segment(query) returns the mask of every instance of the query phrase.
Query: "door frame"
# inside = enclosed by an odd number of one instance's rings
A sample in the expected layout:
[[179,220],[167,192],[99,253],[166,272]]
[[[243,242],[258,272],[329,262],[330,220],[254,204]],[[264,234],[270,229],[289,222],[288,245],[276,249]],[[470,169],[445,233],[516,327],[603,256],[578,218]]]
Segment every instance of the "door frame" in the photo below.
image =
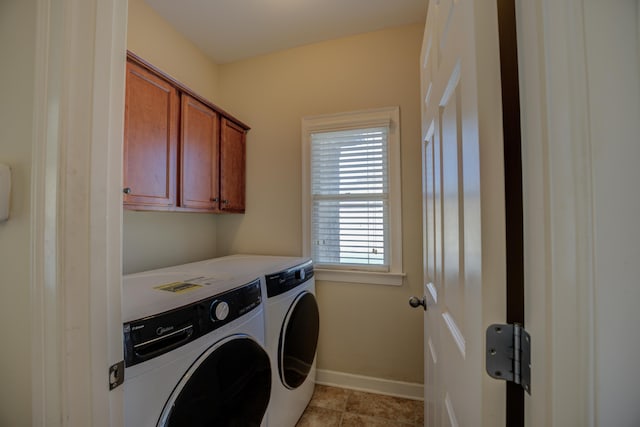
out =
[[123,358],[121,331],[122,221],[121,187],[127,0],[37,0],[32,159],[31,234],[31,304],[32,426],[122,426],[122,387],[109,391],[109,367]]
[[[122,388],[109,392],[106,386],[108,365],[122,358],[119,322],[121,262],[121,207],[122,131],[127,0],[37,0],[36,63],[32,190],[32,309],[33,425],[121,425]],[[527,425],[559,425],[578,416],[579,425],[592,426],[594,402],[593,254],[591,169],[586,85],[582,0],[517,1],[518,41],[520,54],[523,142],[526,325],[533,337],[533,363],[532,396],[525,398]],[[80,85],[89,88],[89,94],[73,90]]]
[[584,29],[584,0],[518,0],[516,6],[518,37],[523,148],[524,236],[525,272],[525,324],[532,337],[532,375],[531,396],[525,396],[525,422],[527,426],[557,426],[570,425],[593,426],[595,405],[594,368],[594,300],[592,191],[591,180],[592,175]]

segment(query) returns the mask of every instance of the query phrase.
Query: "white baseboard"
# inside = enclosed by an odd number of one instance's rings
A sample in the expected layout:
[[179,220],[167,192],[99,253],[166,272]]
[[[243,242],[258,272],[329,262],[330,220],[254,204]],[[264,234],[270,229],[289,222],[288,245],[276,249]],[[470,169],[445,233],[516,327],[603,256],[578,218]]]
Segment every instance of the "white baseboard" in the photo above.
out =
[[397,381],[333,371],[317,369],[316,374],[316,383],[318,384],[356,390],[417,400],[423,400],[423,384]]

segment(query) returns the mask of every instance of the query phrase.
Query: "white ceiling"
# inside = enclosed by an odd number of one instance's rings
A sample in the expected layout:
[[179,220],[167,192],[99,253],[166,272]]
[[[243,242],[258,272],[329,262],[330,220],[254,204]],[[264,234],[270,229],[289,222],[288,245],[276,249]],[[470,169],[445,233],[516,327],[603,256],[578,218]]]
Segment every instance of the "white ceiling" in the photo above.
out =
[[177,0],[144,0],[157,12],[208,55],[215,63],[226,63],[297,46],[414,23],[425,23],[428,0]]

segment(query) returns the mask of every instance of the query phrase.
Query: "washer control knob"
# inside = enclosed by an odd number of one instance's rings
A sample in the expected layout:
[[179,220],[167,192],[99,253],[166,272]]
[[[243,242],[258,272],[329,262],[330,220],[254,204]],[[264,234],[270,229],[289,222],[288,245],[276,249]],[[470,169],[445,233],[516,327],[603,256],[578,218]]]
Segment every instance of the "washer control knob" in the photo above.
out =
[[306,274],[304,268],[303,268],[296,271],[295,274],[296,279],[300,280],[304,280],[306,276]]
[[211,305],[210,312],[210,316],[212,321],[221,321],[226,319],[229,313],[229,304],[224,301],[214,301]]

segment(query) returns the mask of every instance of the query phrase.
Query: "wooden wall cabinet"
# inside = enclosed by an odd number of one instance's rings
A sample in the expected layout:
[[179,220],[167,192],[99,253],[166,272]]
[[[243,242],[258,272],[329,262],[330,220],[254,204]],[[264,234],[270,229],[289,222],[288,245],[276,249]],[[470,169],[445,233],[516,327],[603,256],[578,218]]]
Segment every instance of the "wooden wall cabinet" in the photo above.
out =
[[245,186],[246,144],[246,133],[243,128],[223,117],[221,123],[220,168],[221,173],[220,184],[221,209],[230,212],[244,212],[245,208]]
[[136,56],[129,51],[127,65],[124,149],[123,205],[125,209],[206,212],[227,212],[242,213],[245,209],[245,171],[246,133],[249,127]]
[[180,197],[180,206],[187,208],[199,209],[214,211],[219,208],[219,118],[215,111],[188,95],[182,94],[181,131]]
[[179,114],[180,105],[177,90],[170,84],[137,64],[127,63],[125,120],[124,121],[125,130],[124,157],[124,203],[134,206],[144,206],[152,208],[164,208],[176,206],[176,185]]

